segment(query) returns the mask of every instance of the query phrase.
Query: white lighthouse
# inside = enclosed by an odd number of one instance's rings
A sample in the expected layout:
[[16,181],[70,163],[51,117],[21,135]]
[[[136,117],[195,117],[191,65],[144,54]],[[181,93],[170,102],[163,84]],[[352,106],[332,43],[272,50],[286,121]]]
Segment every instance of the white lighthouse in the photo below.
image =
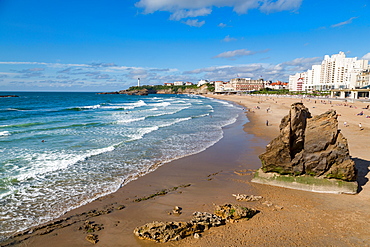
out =
[[140,78],[138,78],[138,85],[136,86],[140,87]]

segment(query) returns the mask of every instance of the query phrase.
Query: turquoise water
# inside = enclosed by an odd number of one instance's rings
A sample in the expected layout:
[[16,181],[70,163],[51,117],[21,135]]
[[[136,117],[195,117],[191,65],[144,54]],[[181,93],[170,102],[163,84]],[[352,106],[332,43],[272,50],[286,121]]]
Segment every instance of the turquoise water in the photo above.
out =
[[67,211],[89,202],[99,197],[113,192],[139,175],[151,172],[153,165],[159,162],[167,162],[185,156],[197,153],[213,145],[222,138],[222,127],[234,122],[243,109],[229,103],[199,96],[185,95],[163,95],[141,96],[113,95],[99,95],[92,93],[30,93],[10,93],[21,96],[17,98],[0,98],[0,239],[33,226],[54,219]]

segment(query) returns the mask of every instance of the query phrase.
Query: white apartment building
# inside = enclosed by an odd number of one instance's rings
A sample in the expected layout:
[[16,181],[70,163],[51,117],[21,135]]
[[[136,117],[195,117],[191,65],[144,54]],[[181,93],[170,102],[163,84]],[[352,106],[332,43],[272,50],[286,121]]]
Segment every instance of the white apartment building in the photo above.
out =
[[204,79],[200,80],[199,80],[197,84],[198,88],[199,87],[205,84],[209,83],[209,81],[207,80],[202,80]]
[[[357,60],[357,57],[351,58],[347,58],[344,52],[339,52],[339,54],[335,54],[331,56],[325,55],[324,59],[320,65],[313,65],[311,70],[293,75],[289,76],[289,89],[292,91],[312,91],[316,90],[321,91],[327,91],[333,89],[353,89],[362,87],[370,84],[369,76],[358,76],[362,73],[370,68],[368,60]],[[300,83],[304,83],[301,86]]]
[[302,86],[304,81],[305,81],[308,76],[308,74],[307,72],[303,72],[301,73],[297,73],[294,75],[289,76],[289,82],[288,86],[290,91],[304,91]]
[[185,84],[185,82],[181,81],[175,81],[173,84],[173,85],[178,86],[186,85]]
[[229,82],[217,81],[215,83],[215,92],[219,93],[222,92],[235,92],[235,88],[234,85]]
[[357,74],[357,78],[356,81],[359,88],[363,88],[364,87],[369,86],[370,76],[370,67],[369,69],[361,72],[362,73]]

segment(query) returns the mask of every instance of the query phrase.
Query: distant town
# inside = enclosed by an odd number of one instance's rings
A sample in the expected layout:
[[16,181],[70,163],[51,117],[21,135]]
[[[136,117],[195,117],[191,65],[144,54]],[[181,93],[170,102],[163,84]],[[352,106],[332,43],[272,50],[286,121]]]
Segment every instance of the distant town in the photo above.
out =
[[289,76],[289,82],[275,81],[265,81],[264,79],[236,78],[226,82],[222,81],[217,81],[201,80],[196,83],[179,81],[171,83],[164,83],[165,86],[191,86],[196,85],[200,87],[205,84],[209,84],[214,85],[214,93],[245,93],[263,90],[280,90],[284,89],[293,92],[303,92],[307,93],[320,92],[330,93],[332,97],[360,99],[369,99],[370,83],[370,66],[368,60],[358,60],[356,57],[352,58],[347,58],[344,52],[339,52],[339,54],[335,54],[331,56],[326,55],[320,65],[313,65],[311,69],[304,72],[298,73]]

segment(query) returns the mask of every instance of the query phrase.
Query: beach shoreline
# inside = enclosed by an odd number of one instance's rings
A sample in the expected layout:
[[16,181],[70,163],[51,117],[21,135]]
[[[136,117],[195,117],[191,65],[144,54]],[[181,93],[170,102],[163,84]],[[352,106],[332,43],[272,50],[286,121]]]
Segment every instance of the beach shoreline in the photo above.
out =
[[[285,98],[276,98],[269,96],[253,96],[221,95],[212,97],[237,103],[245,107],[249,121],[244,116],[240,116],[235,124],[224,127],[224,137],[215,145],[200,153],[182,158],[163,165],[154,171],[127,184],[116,192],[67,213],[60,218],[66,221],[68,226],[56,228],[42,236],[36,232],[18,237],[12,240],[23,240],[17,245],[38,246],[91,246],[85,239],[86,233],[78,229],[87,220],[100,224],[105,228],[95,233],[100,237],[97,246],[153,246],[157,243],[137,239],[132,232],[135,227],[157,220],[162,221],[188,221],[194,211],[213,212],[214,204],[233,203],[255,208],[261,212],[249,220],[210,229],[199,240],[190,237],[177,242],[160,244],[166,246],[241,246],[247,245],[258,246],[288,246],[307,245],[325,246],[329,245],[342,246],[366,246],[370,241],[370,210],[367,205],[370,201],[370,188],[368,188],[368,170],[370,158],[363,140],[369,137],[370,119],[356,118],[356,113],[362,105],[358,102],[352,103],[354,107],[325,103],[307,99],[302,100],[314,116],[328,109],[336,109],[340,116],[339,123],[341,128],[345,120],[348,126],[341,130],[349,143],[350,153],[361,170],[359,183],[361,188],[360,193],[355,196],[314,193],[251,183],[252,171],[260,167],[258,156],[263,151],[266,144],[279,133],[278,127],[282,117],[287,114],[290,104],[301,99]],[[232,195],[237,193],[260,195],[264,198],[256,202],[236,202]],[[171,191],[163,196],[158,196],[138,202],[133,201],[151,195],[165,189]],[[86,216],[86,212],[107,210],[112,212],[92,217]],[[177,216],[168,214],[176,206],[183,207],[183,214]],[[359,131],[357,123],[361,119],[364,130]]]

